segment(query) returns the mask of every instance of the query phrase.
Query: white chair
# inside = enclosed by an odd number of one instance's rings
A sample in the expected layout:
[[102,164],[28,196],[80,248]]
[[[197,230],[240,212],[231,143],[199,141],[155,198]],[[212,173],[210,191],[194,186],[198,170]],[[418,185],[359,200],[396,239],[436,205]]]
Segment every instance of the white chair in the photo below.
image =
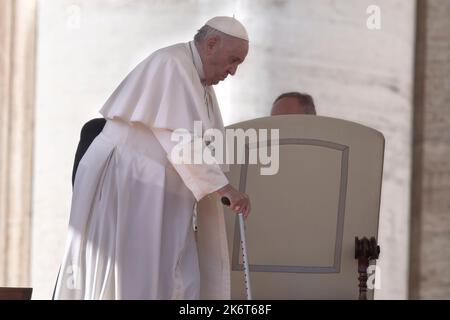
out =
[[[279,172],[274,175],[260,175],[261,164],[232,164],[228,174],[231,184],[249,195],[252,203],[252,212],[246,223],[246,231],[253,299],[373,299],[373,292],[370,288],[373,279],[369,276],[369,289],[366,297],[365,289],[366,279],[361,268],[366,260],[378,257],[376,242],[378,227],[384,148],[384,137],[380,132],[356,123],[327,117],[299,115],[284,115],[257,119],[231,125],[226,129],[279,129]],[[231,285],[232,299],[245,299],[239,232],[237,217],[227,209],[225,213],[232,274]],[[361,276],[358,281],[358,261],[355,257],[355,239],[372,238],[372,241],[359,242],[359,253],[367,255],[366,259],[359,259]],[[246,150],[248,154],[261,148],[247,143]]]

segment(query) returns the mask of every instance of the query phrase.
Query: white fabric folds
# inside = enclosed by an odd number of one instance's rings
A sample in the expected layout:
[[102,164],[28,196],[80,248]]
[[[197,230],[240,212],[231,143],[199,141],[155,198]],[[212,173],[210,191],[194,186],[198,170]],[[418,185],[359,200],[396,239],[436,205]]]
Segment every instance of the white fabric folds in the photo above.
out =
[[[154,53],[137,66],[118,87],[100,111],[108,121],[103,131],[93,142],[80,162],[75,180],[66,250],[55,292],[55,299],[228,299],[230,295],[229,261],[222,205],[214,192],[229,182],[218,165],[194,164],[173,164],[168,156],[175,143],[169,139],[173,130],[182,128],[193,132],[194,121],[201,121],[204,129],[211,128],[224,129],[214,92],[211,87],[213,104],[209,113],[203,99],[205,91],[192,58],[191,42],[162,49]],[[195,204],[198,200],[198,238],[192,224]]]
[[199,75],[193,63],[193,54],[190,49],[196,50],[193,43],[176,45],[158,50],[143,61],[128,75],[111,96],[100,111],[103,116],[110,119],[117,117],[129,122],[140,122],[150,128],[158,128],[174,130],[183,128],[193,132],[194,121],[202,121],[204,128],[217,128],[223,130],[223,123],[212,86],[208,88],[213,96],[213,102],[208,118],[208,112],[204,99],[204,88],[201,83]]

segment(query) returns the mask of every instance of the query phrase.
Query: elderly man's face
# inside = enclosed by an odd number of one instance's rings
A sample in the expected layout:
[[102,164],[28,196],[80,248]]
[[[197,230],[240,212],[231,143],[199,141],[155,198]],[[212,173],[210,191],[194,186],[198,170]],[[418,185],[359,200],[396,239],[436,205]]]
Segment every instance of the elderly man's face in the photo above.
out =
[[[246,58],[248,51],[248,41],[232,37],[223,39],[213,38],[208,39],[206,51],[207,52],[203,67],[204,67],[205,81],[207,85],[214,85],[223,80],[230,74],[233,75],[236,73],[238,67]],[[220,41],[224,41],[222,47]]]

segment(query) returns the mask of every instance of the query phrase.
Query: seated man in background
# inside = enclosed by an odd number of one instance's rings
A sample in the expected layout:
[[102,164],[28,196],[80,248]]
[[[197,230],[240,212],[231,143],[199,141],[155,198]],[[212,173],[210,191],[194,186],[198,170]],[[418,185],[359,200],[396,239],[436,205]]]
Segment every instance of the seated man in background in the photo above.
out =
[[313,99],[310,95],[297,92],[287,92],[289,93],[284,93],[277,97],[272,106],[271,115],[297,114],[316,115],[315,105]]

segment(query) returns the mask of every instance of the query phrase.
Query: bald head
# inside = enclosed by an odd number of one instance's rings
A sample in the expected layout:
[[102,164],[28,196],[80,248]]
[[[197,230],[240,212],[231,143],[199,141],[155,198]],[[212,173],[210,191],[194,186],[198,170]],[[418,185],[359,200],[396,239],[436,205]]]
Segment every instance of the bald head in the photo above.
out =
[[274,101],[271,112],[271,115],[298,114],[316,115],[316,112],[314,102],[310,95],[304,94],[297,92],[290,92],[281,95]]

